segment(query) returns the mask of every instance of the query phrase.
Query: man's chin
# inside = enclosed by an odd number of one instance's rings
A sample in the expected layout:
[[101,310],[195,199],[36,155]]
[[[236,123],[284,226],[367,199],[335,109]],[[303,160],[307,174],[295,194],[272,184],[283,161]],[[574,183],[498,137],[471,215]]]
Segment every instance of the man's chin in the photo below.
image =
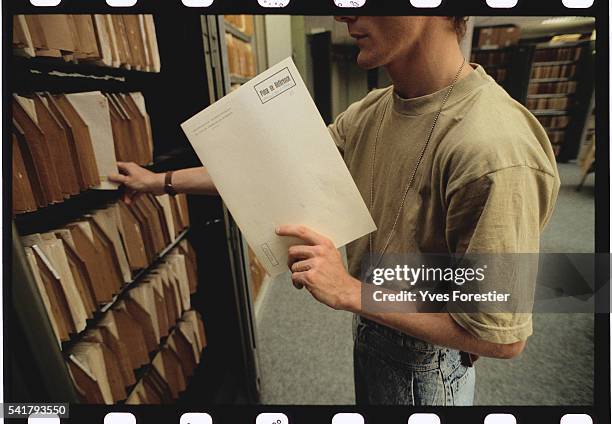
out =
[[361,68],[366,70],[370,70],[376,68],[380,66],[376,60],[375,59],[375,58],[362,51],[361,50],[357,57],[357,65]]

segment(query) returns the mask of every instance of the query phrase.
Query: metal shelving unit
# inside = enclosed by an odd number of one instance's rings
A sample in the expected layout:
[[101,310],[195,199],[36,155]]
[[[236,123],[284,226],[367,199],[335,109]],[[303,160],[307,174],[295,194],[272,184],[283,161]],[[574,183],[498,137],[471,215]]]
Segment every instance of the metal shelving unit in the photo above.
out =
[[218,20],[218,24],[222,31],[222,37],[220,37],[224,56],[226,59],[224,63],[224,68],[227,74],[225,77],[229,78],[230,86],[228,90],[231,90],[231,85],[241,85],[249,81],[252,78],[241,75],[231,74],[229,72],[229,64],[227,48],[225,41],[225,33],[230,34],[239,40],[246,43],[250,44],[252,49],[252,53],[254,56],[256,70],[259,70],[259,65],[257,62],[257,57],[256,50],[258,46],[256,34],[257,23],[255,21],[255,17],[253,17],[254,30],[253,35],[249,35],[237,28],[229,22],[223,16]]
[[[227,209],[225,209],[226,225],[231,244],[236,273],[235,277],[239,294],[239,313],[244,346],[243,362],[247,373],[247,385],[248,397],[253,401],[258,402],[260,395],[260,369],[257,345],[257,332],[254,303],[255,299],[252,278],[250,270],[251,260],[247,244]],[[230,74],[227,48],[224,35],[227,31],[234,36],[237,31],[244,36],[241,40],[246,41],[247,35],[242,33],[226,21],[223,16],[218,16],[217,23],[219,30],[219,39],[223,41],[220,49],[224,86],[224,94],[230,93],[232,84],[242,84],[251,79]],[[256,50],[258,46],[256,36],[250,37],[248,42],[252,43],[253,54],[257,60]],[[257,22],[255,22],[254,35],[257,30]],[[256,68],[260,65],[256,61]]]

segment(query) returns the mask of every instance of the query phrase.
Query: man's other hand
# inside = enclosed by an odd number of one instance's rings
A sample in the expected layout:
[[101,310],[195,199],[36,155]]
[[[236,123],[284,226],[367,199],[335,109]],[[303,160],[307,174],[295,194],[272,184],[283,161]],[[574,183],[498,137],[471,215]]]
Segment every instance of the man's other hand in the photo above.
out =
[[291,270],[293,285],[302,285],[320,302],[334,309],[341,310],[357,311],[360,303],[360,282],[349,275],[344,265],[341,254],[335,247],[332,241],[326,237],[304,226],[294,225],[285,225],[277,228],[277,235],[297,238],[303,241],[304,245],[296,245],[289,248],[288,254],[289,258],[288,265]]

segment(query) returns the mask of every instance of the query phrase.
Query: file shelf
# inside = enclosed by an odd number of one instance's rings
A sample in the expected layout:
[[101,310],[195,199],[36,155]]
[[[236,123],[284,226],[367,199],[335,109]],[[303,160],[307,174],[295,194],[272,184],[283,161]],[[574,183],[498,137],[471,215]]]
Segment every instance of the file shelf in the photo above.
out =
[[[558,162],[565,162],[576,159],[579,151],[583,131],[587,119],[589,102],[594,89],[592,79],[580,77],[591,74],[594,64],[594,54],[595,42],[587,39],[558,42],[535,42],[528,39],[519,39],[517,45],[500,47],[495,43],[479,48],[475,45],[472,49],[471,60],[482,65],[493,78],[515,99],[527,107],[540,121],[546,130]],[[483,29],[493,29],[502,27],[477,28],[476,33],[480,35]]]
[[[593,65],[594,42],[587,40],[578,41],[552,43],[550,42],[532,44],[534,51],[530,71],[530,78],[528,84],[528,96],[525,104],[540,121],[545,128],[552,143],[556,158],[560,162],[566,162],[577,157],[583,130],[587,117],[588,106],[593,89],[592,81],[580,77],[589,74]],[[551,121],[550,116],[564,116],[563,125],[550,125],[557,121]]]
[[152,15],[138,15],[134,14],[124,15],[114,14],[98,15],[80,14],[76,15],[64,14],[29,14],[13,16],[13,32],[12,43],[14,54],[29,58],[43,57],[50,60],[92,64],[96,66],[132,69],[149,72],[159,72],[161,67],[154,19]]
[[[259,72],[264,69],[259,69],[256,56],[258,46],[254,36],[258,23],[254,16],[244,15],[225,15],[220,21],[226,33],[224,52],[226,59],[226,78],[231,83],[224,88],[227,94],[247,82]],[[249,269],[248,282],[250,290],[250,296],[254,303],[258,297],[267,275],[263,267],[247,245],[245,251],[248,257]]]
[[131,281],[127,283],[122,287],[120,292],[115,295],[111,301],[105,304],[101,305],[95,313],[93,318],[89,319],[88,322],[87,328],[72,337],[69,341],[62,343],[61,350],[65,351],[78,342],[85,331],[98,323],[105,313],[120,300],[124,299],[128,291],[132,288],[136,286],[139,281],[149,274],[152,269],[159,264],[161,260],[183,240],[184,240],[187,235],[189,230],[183,230],[174,241],[161,252],[152,264],[136,273],[133,277]]
[[[186,200],[188,228],[180,228],[169,243],[161,243],[171,234],[163,228],[163,210],[155,206],[159,200],[148,198],[132,212],[141,218],[156,213],[160,221],[148,230],[149,244],[157,247],[143,251],[147,261],[130,267],[129,279],[110,255],[103,256],[116,266],[114,291],[105,294],[109,301],[90,303],[81,313],[73,306],[74,315],[65,315],[79,325],[79,331],[70,331],[70,337],[60,343],[32,269],[32,254],[21,245],[30,235],[71,230],[65,227],[84,220],[90,225],[96,240],[115,246],[89,217],[92,211],[105,210],[121,203],[122,189],[87,189],[36,210],[13,216],[12,268],[5,267],[5,279],[11,282],[12,307],[8,319],[15,324],[6,330],[13,347],[9,358],[17,382],[7,390],[7,401],[26,401],[31,399],[80,403],[140,403],[168,401],[187,403],[222,401],[247,397],[256,400],[258,395],[251,368],[253,353],[244,329],[248,318],[245,275],[247,271],[239,232],[220,199],[192,195]],[[68,57],[42,57],[43,51],[33,57],[8,55],[8,82],[14,93],[33,99],[34,93],[47,93],[51,96],[99,91],[108,99],[127,93],[142,93],[150,123],[153,150],[147,161],[139,161],[155,172],[198,166],[200,162],[180,129],[180,123],[225,94],[229,79],[224,39],[226,32],[218,17],[186,16],[181,32],[177,32],[172,20],[154,18],[160,61],[159,72],[144,67],[106,66],[83,59],[75,61]],[[150,296],[147,286],[163,274],[163,267],[182,259],[187,241],[195,259],[195,274],[196,284],[184,298],[183,312],[190,318],[178,314],[176,324],[167,323],[168,332],[182,330],[176,354],[185,353],[185,337],[194,342],[194,368],[189,379],[180,384],[180,376],[175,373],[173,383],[167,382],[159,393],[147,382],[159,362],[158,355],[171,342],[161,329],[157,339],[146,336],[152,350],[146,353],[146,362],[132,372],[109,365],[105,371],[116,377],[119,371],[127,384],[92,386],[82,358],[112,356],[107,349],[98,350],[99,336],[111,341],[109,334],[100,332],[109,314],[129,302],[145,302],[137,296]],[[204,323],[205,335],[189,333],[187,320]],[[190,51],[190,67],[185,69],[181,51]],[[49,233],[46,240],[66,247],[68,242],[51,240]],[[12,170],[5,167],[5,181],[10,181]],[[38,261],[44,254],[41,241],[40,252],[33,252]],[[74,265],[76,256],[66,256],[66,263]],[[81,367],[70,360],[72,354],[78,356]],[[137,306],[129,305],[130,313],[138,313]],[[124,245],[126,237],[119,235],[120,245]],[[162,320],[150,328],[164,327]],[[75,377],[84,387],[75,386]],[[222,70],[213,64],[224,64]],[[63,272],[76,272],[72,267]]]
[[222,20],[222,25],[225,32],[225,49],[231,84],[230,89],[234,89],[246,82],[257,74],[256,45],[254,36],[255,30],[255,17],[248,15],[225,15]]

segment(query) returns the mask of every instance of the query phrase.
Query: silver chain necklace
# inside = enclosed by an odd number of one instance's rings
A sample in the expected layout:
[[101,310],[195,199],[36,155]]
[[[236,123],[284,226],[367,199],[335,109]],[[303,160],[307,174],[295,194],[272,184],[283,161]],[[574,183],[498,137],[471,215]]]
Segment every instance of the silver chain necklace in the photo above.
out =
[[[376,263],[373,262],[373,236],[371,232],[369,235],[369,245],[370,265],[365,280],[367,281],[375,269],[380,263],[391,241],[404,206],[407,195],[411,188],[415,179],[418,170],[431,139],[432,135],[442,111],[450,96],[466,63],[465,57],[449,88],[434,119],[426,141],[420,153],[417,161],[410,178],[404,190],[402,199],[395,218],[394,222],[382,251]],[[374,175],[377,147],[382,126],[389,105],[393,97],[385,103],[385,107],[377,129],[371,165],[370,186],[370,213],[373,209],[374,193]]]

